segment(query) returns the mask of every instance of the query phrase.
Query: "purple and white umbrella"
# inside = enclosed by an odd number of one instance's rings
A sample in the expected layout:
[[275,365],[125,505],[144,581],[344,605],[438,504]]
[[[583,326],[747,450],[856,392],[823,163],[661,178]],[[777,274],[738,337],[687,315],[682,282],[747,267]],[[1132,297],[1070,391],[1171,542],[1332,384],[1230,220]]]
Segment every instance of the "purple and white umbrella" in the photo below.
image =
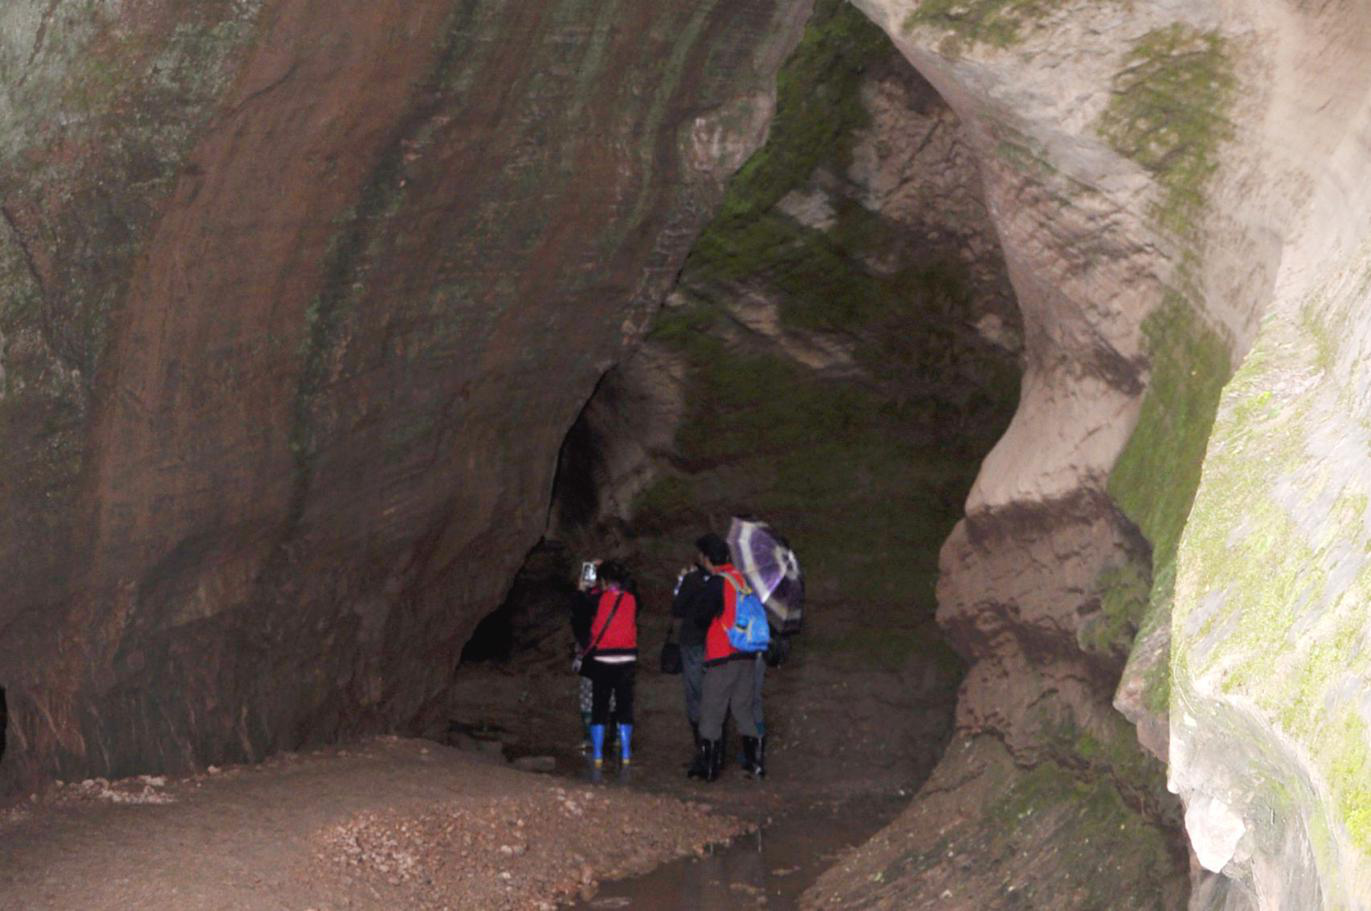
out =
[[804,596],[803,576],[795,555],[766,523],[733,518],[727,537],[734,564],[740,569],[769,612],[773,626],[783,634],[797,632],[801,626]]

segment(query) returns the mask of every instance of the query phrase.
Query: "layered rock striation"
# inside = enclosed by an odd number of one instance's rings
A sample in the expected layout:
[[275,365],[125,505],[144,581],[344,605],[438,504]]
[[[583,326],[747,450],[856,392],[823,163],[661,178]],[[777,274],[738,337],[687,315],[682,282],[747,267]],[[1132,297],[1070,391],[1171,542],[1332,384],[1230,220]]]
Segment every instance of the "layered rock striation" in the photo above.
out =
[[97,6],[60,0],[17,0],[0,11],[0,436],[0,569],[9,593],[0,609],[0,676],[10,715],[3,773],[9,781],[168,769],[259,756],[301,742],[434,721],[460,647],[542,531],[558,446],[601,374],[640,333],[733,170],[765,136],[778,68],[809,12],[805,0],[654,4],[179,1]]

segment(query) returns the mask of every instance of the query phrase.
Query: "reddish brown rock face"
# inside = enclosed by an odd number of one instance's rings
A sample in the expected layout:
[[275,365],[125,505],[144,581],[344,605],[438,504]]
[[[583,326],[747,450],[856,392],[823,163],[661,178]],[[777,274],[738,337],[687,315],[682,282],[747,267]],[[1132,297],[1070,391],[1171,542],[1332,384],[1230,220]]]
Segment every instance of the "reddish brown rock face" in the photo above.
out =
[[[6,225],[0,226],[0,285],[9,297],[0,324],[6,378],[0,412],[5,476],[0,570],[12,594],[0,608],[0,677],[10,709],[6,778],[177,769],[344,734],[440,722],[438,702],[463,642],[543,529],[557,449],[578,408],[655,308],[730,171],[762,137],[775,70],[805,20],[805,0],[633,3],[336,2],[287,0],[266,5],[149,3],[82,32],[61,0],[50,18],[13,13],[46,99],[76,58],[109,66],[107,95],[76,99],[92,116],[66,128],[23,110],[5,124],[18,151],[0,160]],[[161,84],[172,64],[183,76],[180,95]]]

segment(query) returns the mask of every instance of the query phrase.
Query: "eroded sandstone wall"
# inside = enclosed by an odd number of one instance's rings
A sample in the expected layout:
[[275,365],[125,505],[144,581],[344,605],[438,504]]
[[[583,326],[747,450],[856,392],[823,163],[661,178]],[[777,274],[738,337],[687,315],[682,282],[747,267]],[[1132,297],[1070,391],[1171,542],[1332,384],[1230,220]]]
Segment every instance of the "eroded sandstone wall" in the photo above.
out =
[[[977,136],[990,198],[1028,326],[1029,369],[1021,413],[972,494],[966,525],[945,547],[941,617],[974,662],[962,702],[963,752],[955,744],[911,814],[875,843],[850,878],[827,877],[832,894],[933,906],[932,888],[960,907],[1012,907],[1029,890],[1072,880],[1038,839],[1000,841],[987,834],[998,821],[1041,833],[1099,834],[1082,819],[1058,826],[1068,796],[1100,778],[1080,774],[1093,749],[1052,749],[1040,713],[1053,707],[1093,735],[1108,708],[1101,689],[1129,659],[1114,699],[1152,752],[1169,759],[1169,785],[1185,802],[1185,827],[1198,864],[1224,877],[1196,876],[1190,908],[1366,908],[1371,894],[1366,696],[1367,492],[1368,220],[1366,216],[1368,14],[1355,4],[1177,3],[1057,5],[993,0],[859,0],[951,102]],[[998,869],[959,888],[954,857],[968,849]],[[1052,907],[1123,907],[1126,900],[1060,890]],[[1044,757],[1070,774],[1059,795],[1043,787]],[[990,805],[980,825],[945,824],[948,815]],[[1125,780],[1114,752],[1107,775]]]
[[183,768],[342,734],[432,722],[462,643],[542,531],[558,445],[601,373],[641,331],[729,175],[765,136],[777,69],[808,15],[806,0],[638,3],[363,2],[359,0],[172,0],[96,6],[64,0],[17,0],[0,9],[0,378],[0,578],[0,677],[11,713],[4,772],[11,779]]
[[[1258,132],[1262,95],[1252,33],[1220,4],[857,0],[959,113],[980,162],[988,200],[1024,316],[1027,366],[1021,404],[1011,427],[983,467],[961,525],[943,548],[938,618],[971,665],[959,702],[958,735],[919,801],[854,870],[829,875],[811,897],[818,904],[837,896],[903,906],[1010,907],[1178,907],[1188,892],[1179,803],[1167,792],[1161,759],[1167,757],[1168,655],[1177,545],[1193,495],[1220,388],[1251,339],[1276,277],[1279,222],[1291,199],[1251,192],[1263,175],[1261,156],[1237,151]],[[1097,890],[1101,879],[1135,884],[1112,895]]]
[[1359,4],[1296,5],[1235,3],[1264,67],[1259,124],[1251,144],[1263,155],[1263,181],[1242,188],[1288,207],[1281,223],[1269,226],[1280,238],[1279,272],[1254,346],[1224,394],[1191,518],[1181,544],[1173,630],[1172,781],[1187,802],[1187,827],[1203,865],[1226,875],[1232,887],[1203,907],[1371,909],[1371,669],[1367,609],[1371,594],[1371,519],[1366,509],[1371,490],[1371,401],[1367,381],[1371,352],[1371,223],[1366,200],[1371,136],[1365,62],[1371,54],[1371,14]]

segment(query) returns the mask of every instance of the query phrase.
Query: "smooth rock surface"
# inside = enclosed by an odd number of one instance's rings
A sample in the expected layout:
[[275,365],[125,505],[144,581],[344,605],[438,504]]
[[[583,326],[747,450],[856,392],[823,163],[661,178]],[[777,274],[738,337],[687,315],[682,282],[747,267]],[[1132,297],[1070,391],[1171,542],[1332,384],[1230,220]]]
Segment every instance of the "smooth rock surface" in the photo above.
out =
[[639,4],[184,0],[98,6],[69,0],[17,0],[0,10],[0,209],[0,370],[0,571],[9,593],[0,609],[0,682],[9,697],[7,780],[188,768],[344,735],[443,723],[441,697],[466,636],[499,599],[544,523],[558,445],[600,376],[637,337],[675,275],[724,180],[764,137],[777,69],[808,15],[807,0]]

